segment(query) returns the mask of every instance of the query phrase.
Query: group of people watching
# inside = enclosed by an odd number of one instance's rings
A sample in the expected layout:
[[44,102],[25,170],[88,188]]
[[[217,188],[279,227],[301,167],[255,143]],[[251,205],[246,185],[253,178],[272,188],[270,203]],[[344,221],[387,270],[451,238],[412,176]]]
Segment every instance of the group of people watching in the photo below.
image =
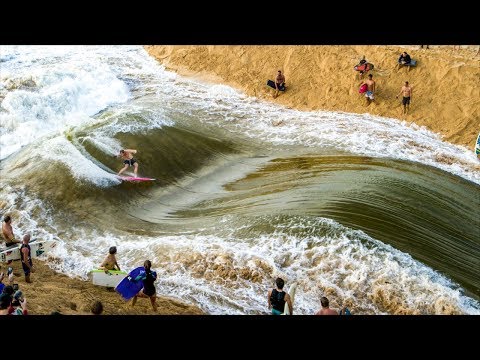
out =
[[[3,272],[0,273],[0,288],[1,292],[0,297],[0,315],[24,315],[28,314],[26,299],[18,288],[18,284],[13,283],[15,275],[13,267],[13,260],[7,261],[8,268],[7,275]],[[21,242],[15,239],[12,224],[12,220],[11,216],[7,215],[3,218],[2,225],[2,236],[5,242],[5,250],[17,246],[21,243],[20,249],[21,263],[25,278],[25,283],[31,283],[30,274],[35,271],[31,255],[31,249],[29,244],[30,240],[30,234],[25,234]]]
[[[23,236],[22,242],[16,240],[13,232],[12,221],[11,216],[7,215],[3,218],[2,227],[2,235],[5,241],[5,248],[7,249],[21,243],[20,250],[22,268],[25,276],[25,280],[27,283],[31,283],[30,274],[34,272],[35,268],[32,261],[31,250],[29,243],[31,239],[30,233]],[[12,261],[11,260],[6,263],[11,265]]]
[[[399,95],[403,95],[402,103],[403,107],[403,114],[407,114],[409,110],[409,106],[412,98],[413,90],[408,81],[405,82],[396,98],[398,99]],[[373,75],[369,73],[368,79],[360,84],[360,87],[365,86],[366,91],[365,96],[368,102],[374,101],[374,95],[376,91],[376,83],[373,79]],[[400,56],[398,60],[398,66],[409,65],[412,63],[411,57],[405,50]],[[363,61],[364,65],[366,62],[365,55],[360,62],[360,65]]]
[[[272,315],[283,315],[286,309],[284,304],[287,304],[290,315],[293,315],[293,305],[292,300],[289,294],[283,290],[285,282],[282,278],[278,277],[275,282],[276,287],[268,290],[267,298],[268,308],[271,312]],[[319,311],[314,315],[350,315],[349,309],[345,307],[338,312],[334,310],[329,308],[329,300],[325,297],[321,297],[321,307]]]
[[[368,74],[368,78],[360,84],[360,87],[365,86],[365,90],[360,93],[364,93],[368,103],[373,102],[375,99],[374,95],[376,91],[376,84],[372,74]],[[402,86],[400,93],[396,97],[403,95],[402,103],[403,105],[403,114],[407,114],[410,106],[413,90],[408,81]],[[276,98],[280,91],[285,91],[285,75],[279,69],[275,78],[274,86],[271,85],[275,90],[273,97]],[[373,68],[372,64],[368,63],[364,55],[355,69],[359,72],[361,78]],[[411,57],[405,50],[400,56],[398,60],[398,66],[409,65],[413,62],[412,61]]]
[[[151,269],[151,260],[146,260],[143,265],[144,269],[140,273],[133,281],[143,281],[143,287],[133,298],[131,306],[133,307],[136,304],[138,297],[150,299],[151,304],[154,311],[156,311],[157,307],[156,302],[156,289],[154,283],[157,279],[157,273]],[[102,263],[99,268],[103,270],[107,273],[110,271],[121,271],[116,258],[117,248],[113,246],[109,248],[109,253],[106,257]]]
[[4,272],[0,273],[0,315],[26,315],[28,314],[26,298],[23,295],[22,291],[19,290],[18,285],[13,283],[13,269],[10,267],[7,274],[8,277],[7,284],[4,284],[5,276]]

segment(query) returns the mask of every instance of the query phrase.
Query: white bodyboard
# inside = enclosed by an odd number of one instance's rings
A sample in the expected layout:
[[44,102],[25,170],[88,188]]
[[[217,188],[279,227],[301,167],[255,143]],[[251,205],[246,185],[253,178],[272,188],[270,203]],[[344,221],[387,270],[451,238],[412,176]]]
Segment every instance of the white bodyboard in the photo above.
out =
[[[41,256],[45,253],[54,248],[57,244],[57,242],[52,240],[34,240],[29,243],[31,251],[31,257],[36,258]],[[21,260],[21,254],[20,250],[21,244],[16,245],[5,249],[0,252],[0,261],[5,263],[11,260]]]
[[124,271],[109,270],[107,275],[104,270],[99,269],[95,269],[90,272],[91,279],[93,284],[95,285],[107,287],[115,287],[126,277],[128,273]]

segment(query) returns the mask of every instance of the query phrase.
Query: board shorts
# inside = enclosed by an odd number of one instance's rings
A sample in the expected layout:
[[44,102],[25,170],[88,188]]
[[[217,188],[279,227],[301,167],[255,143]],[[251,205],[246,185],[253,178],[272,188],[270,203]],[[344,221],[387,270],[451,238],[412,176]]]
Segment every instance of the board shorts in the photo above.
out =
[[[29,275],[31,271],[29,267],[22,261],[22,266],[25,276]],[[32,262],[30,260],[30,266],[32,266]]]
[[123,164],[124,163],[126,165],[132,166],[137,162],[133,157],[132,159],[128,159],[124,160]]
[[402,103],[404,104],[402,105],[406,105],[408,104],[409,106],[410,102],[410,97],[403,97]]
[[142,292],[147,296],[150,297],[154,296],[156,293],[156,292],[155,288],[151,289],[147,289],[143,288]]
[[372,91],[368,91],[365,93],[365,97],[369,98],[370,100],[374,100],[373,92]]
[[284,313],[273,308],[272,309],[272,315],[281,315]]

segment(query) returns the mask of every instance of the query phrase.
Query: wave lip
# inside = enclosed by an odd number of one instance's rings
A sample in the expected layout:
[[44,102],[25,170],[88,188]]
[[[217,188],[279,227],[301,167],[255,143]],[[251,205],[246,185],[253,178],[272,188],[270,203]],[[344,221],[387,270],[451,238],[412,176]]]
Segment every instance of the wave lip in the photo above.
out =
[[89,68],[85,69],[87,64],[76,65],[71,63],[66,64],[58,63],[23,69],[24,73],[14,78],[2,78],[2,84],[24,82],[24,78],[30,78],[34,86],[27,90],[22,86],[19,90],[15,87],[7,91],[1,103],[0,121],[2,128],[0,135],[1,159],[5,158],[34,141],[50,134],[74,127],[83,125],[92,121],[91,117],[109,105],[126,102],[130,97],[129,89],[108,67],[101,63],[92,62]]

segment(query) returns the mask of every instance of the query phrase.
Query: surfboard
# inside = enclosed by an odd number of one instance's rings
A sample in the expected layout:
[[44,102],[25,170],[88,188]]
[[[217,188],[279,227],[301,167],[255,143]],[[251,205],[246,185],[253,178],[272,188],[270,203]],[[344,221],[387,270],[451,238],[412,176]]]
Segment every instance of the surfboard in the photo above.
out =
[[133,281],[140,273],[144,268],[143,266],[134,269],[128,273],[128,275],[115,287],[115,291],[116,291],[127,301],[134,297],[143,287],[143,281]]
[[[292,306],[293,308],[295,296],[297,284],[295,283],[293,283],[290,287],[288,293],[290,296],[292,304]],[[282,315],[290,315],[290,310],[287,302],[285,302],[285,304],[284,311]]]
[[[267,81],[267,86],[268,86],[276,90],[276,86],[274,81],[270,80]],[[284,91],[286,90],[286,86],[284,84],[284,86],[279,88],[279,91]]]
[[479,134],[476,141],[475,151],[478,159],[480,159],[480,132]]
[[[31,258],[37,258],[52,249],[57,245],[57,242],[53,240],[33,240],[29,243],[31,250]],[[21,244],[16,244],[0,252],[0,262],[7,262],[11,260],[21,260],[21,254],[20,250]]]
[[153,181],[157,179],[151,178],[138,177],[124,176],[119,176],[120,179],[124,181],[137,182],[149,181]]
[[95,285],[107,287],[115,287],[128,275],[126,271],[110,270],[108,271],[108,275],[105,270],[99,269],[91,270],[89,275],[91,276],[92,282]]

